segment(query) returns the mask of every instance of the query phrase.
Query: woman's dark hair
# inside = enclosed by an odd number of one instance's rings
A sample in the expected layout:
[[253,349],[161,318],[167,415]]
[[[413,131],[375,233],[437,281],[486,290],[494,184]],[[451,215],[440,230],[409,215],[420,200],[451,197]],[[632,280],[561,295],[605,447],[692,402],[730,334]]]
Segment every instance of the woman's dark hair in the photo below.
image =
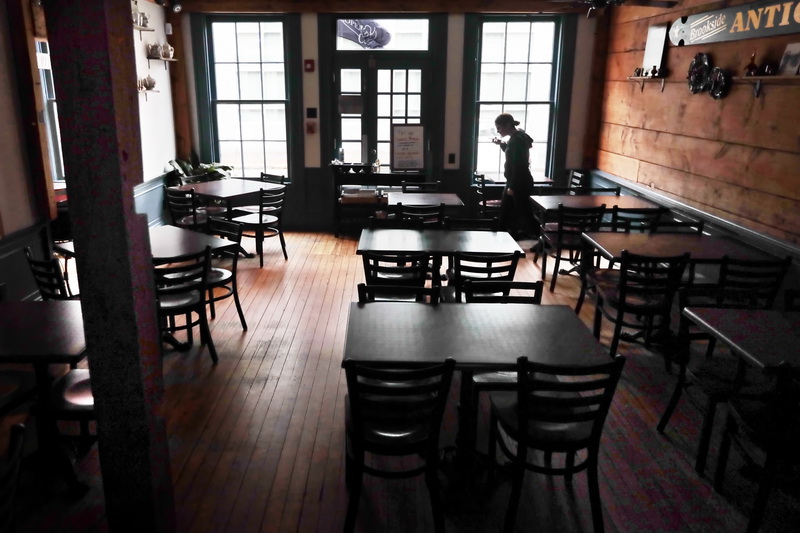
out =
[[519,126],[520,122],[515,120],[511,114],[507,113],[502,113],[494,120],[496,124]]

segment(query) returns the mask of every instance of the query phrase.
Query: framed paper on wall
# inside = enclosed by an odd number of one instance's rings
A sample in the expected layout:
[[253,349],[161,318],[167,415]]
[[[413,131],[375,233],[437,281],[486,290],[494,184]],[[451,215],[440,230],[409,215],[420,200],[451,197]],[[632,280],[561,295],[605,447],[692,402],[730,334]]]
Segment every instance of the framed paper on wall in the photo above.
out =
[[800,43],[792,43],[787,45],[780,63],[778,74],[784,76],[797,75],[800,68]]
[[649,26],[642,68],[645,76],[662,76],[662,65],[668,28],[667,24]]
[[424,126],[420,124],[393,124],[391,134],[391,162],[390,166],[392,170],[424,170],[425,162],[425,135]]

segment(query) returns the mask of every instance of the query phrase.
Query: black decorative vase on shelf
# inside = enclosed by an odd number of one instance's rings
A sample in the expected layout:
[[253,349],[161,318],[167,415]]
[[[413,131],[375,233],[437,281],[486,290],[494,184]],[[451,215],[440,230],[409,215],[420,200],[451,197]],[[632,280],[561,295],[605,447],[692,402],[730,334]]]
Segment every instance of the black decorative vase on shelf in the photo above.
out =
[[751,55],[749,63],[745,66],[744,71],[744,76],[755,76],[759,75],[759,68],[755,61],[756,51],[754,50]]

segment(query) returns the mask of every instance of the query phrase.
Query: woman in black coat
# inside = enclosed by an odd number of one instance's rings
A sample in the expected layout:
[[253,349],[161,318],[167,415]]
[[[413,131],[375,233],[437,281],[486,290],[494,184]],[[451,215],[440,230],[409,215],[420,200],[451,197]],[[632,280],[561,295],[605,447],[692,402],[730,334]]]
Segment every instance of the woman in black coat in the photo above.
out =
[[521,129],[517,129],[519,122],[514,120],[513,115],[506,113],[502,113],[495,119],[495,125],[501,137],[509,137],[507,142],[503,142],[500,138],[495,138],[493,142],[499,145],[505,154],[505,159],[504,175],[506,179],[506,185],[502,196],[499,223],[502,230],[511,231],[516,225],[531,238],[537,237],[536,224],[529,198],[533,191],[533,178],[531,174],[529,165],[530,157],[529,152],[534,140]]

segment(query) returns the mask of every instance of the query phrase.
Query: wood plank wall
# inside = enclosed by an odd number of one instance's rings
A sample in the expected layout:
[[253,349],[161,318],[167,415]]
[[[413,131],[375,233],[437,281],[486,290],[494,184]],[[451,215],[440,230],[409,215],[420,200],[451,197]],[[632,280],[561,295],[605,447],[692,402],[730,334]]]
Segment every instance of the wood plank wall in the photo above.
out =
[[[786,44],[799,41],[800,34],[682,47],[675,47],[667,40],[664,65],[668,70],[663,94],[658,83],[646,83],[642,91],[638,84],[626,79],[642,64],[648,27],[660,23],[671,23],[680,17],[725,7],[722,2],[682,0],[676,8],[666,9],[620,6],[606,10],[605,16],[611,17],[598,139],[597,168],[652,189],[661,194],[737,224],[796,245],[800,242],[800,83],[765,85],[759,98],[754,97],[753,86],[745,82],[733,82],[726,98],[715,100],[705,93],[691,95],[686,78],[689,64],[697,53],[709,53],[713,65],[729,70],[732,75],[740,77],[754,50],[759,65],[766,60],[779,62]],[[734,1],[730,5],[746,3]]]

